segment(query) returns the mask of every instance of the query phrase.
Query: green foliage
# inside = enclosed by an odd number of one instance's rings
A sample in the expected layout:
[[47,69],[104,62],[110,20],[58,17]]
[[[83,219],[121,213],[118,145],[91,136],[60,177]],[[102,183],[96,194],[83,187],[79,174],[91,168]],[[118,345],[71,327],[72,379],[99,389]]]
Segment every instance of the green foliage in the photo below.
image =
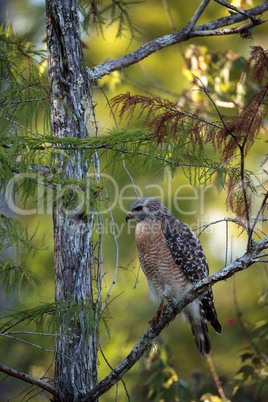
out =
[[[44,57],[44,52],[36,49],[33,45],[27,42],[26,36],[21,36],[15,35],[8,20],[6,27],[0,25],[0,38],[2,46],[0,48],[0,102],[1,106],[0,113],[1,128],[0,137],[1,142],[0,159],[0,174],[1,190],[5,189],[14,172],[24,172],[29,170],[29,163],[34,163],[26,149],[23,158],[21,156],[21,144],[24,136],[37,136],[39,132],[39,117],[43,115],[43,123],[42,130],[49,133],[49,111],[48,92],[44,84],[42,57]],[[28,181],[22,187],[24,194],[31,194],[37,186],[33,181]],[[36,152],[34,156],[35,161],[41,161],[40,153]]]
[[[87,299],[77,303],[70,294],[70,300],[62,302],[43,303],[36,307],[30,308],[20,305],[15,312],[0,317],[0,333],[5,333],[19,324],[24,323],[32,323],[38,331],[51,331],[51,333],[59,333],[60,329],[63,323],[64,333],[69,336],[71,341],[73,333],[78,329],[85,331],[85,340],[87,339],[92,331],[95,331],[101,319],[102,320],[109,336],[109,330],[108,323],[109,316],[107,312],[101,312],[91,300]],[[80,314],[84,315],[86,326],[85,328],[81,328],[80,321]]]
[[[44,245],[44,239],[38,247],[34,245],[34,240],[38,226],[34,233],[30,236],[26,227],[17,219],[13,217],[7,217],[4,213],[0,213],[0,257],[1,261],[0,268],[0,284],[2,282],[4,294],[10,293],[11,291],[19,293],[22,285],[28,283],[32,289],[36,287],[32,274],[27,267],[29,259],[35,257],[38,251],[46,249]],[[8,252],[11,247],[12,253]]]
[[[123,0],[80,0],[80,10],[82,13],[84,19],[83,22],[83,27],[87,32],[93,25],[98,31],[98,28],[103,36],[103,27],[108,26],[112,24],[117,24],[117,31],[116,38],[121,38],[126,32],[130,32],[132,39],[136,38],[139,34],[139,30],[137,26],[132,23],[129,13],[130,6],[143,2],[143,0],[139,1]],[[107,25],[107,19],[110,21]]]
[[[20,142],[24,135],[28,135],[34,130],[38,133],[38,121],[40,110],[48,116],[48,95],[46,90],[42,85],[41,63],[35,60],[44,56],[44,52],[36,50],[34,46],[27,41],[26,35],[22,36],[15,35],[8,19],[5,29],[2,23],[0,29],[0,39],[1,43],[0,52],[0,100],[1,108],[0,112],[1,128],[0,137],[1,141],[0,156],[0,191],[12,197],[17,192],[21,189],[21,200],[25,201],[34,193],[38,181],[31,180],[26,176],[11,185],[14,172],[29,172],[29,149],[25,149],[24,158],[21,158]],[[16,218],[0,213],[0,246],[1,268],[1,280],[5,294],[13,290],[19,293],[23,284],[28,283],[32,288],[36,287],[32,274],[28,267],[29,260],[35,257],[39,250],[44,250],[44,237],[38,248],[34,243],[37,228],[33,234],[29,235],[27,228]],[[12,252],[12,257],[10,257],[9,246]],[[43,109],[45,99],[47,107]]]

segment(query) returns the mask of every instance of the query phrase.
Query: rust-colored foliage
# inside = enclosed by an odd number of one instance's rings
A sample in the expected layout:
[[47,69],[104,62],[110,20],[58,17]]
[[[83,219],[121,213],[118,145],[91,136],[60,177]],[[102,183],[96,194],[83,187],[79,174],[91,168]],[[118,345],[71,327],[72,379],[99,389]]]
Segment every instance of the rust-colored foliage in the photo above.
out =
[[[212,144],[214,151],[226,168],[227,198],[227,204],[230,210],[237,214],[239,219],[245,218],[249,221],[251,200],[254,189],[253,183],[245,170],[245,159],[256,138],[259,134],[265,118],[268,112],[268,51],[264,51],[260,46],[254,46],[251,52],[251,56],[246,65],[242,76],[246,75],[249,80],[258,85],[259,90],[245,106],[240,111],[237,116],[224,116],[217,110],[220,119],[216,124],[179,109],[175,103],[156,97],[137,95],[132,96],[128,93],[116,96],[110,101],[114,110],[119,112],[120,121],[124,118],[128,119],[128,125],[133,118],[136,108],[140,110],[137,118],[144,116],[143,127],[147,127],[156,145],[161,145],[165,142],[176,142],[182,133],[185,133],[186,139],[184,150],[186,155],[187,146],[198,146],[202,148],[206,142]],[[237,157],[240,162],[237,165]],[[201,160],[199,166],[203,165]]]
[[251,56],[247,62],[244,69],[244,73],[247,74],[250,80],[255,83],[261,88],[267,86],[268,80],[268,51],[263,49],[261,46],[252,46]]
[[245,67],[243,75],[247,74],[248,78],[254,83],[258,84],[259,88],[258,92],[243,108],[237,116],[221,116],[224,123],[223,128],[218,131],[216,137],[213,131],[207,133],[207,141],[213,144],[215,151],[219,151],[223,161],[226,161],[236,154],[242,152],[245,157],[253,144],[255,138],[259,133],[261,127],[268,112],[268,52],[263,50],[261,47],[257,46],[252,49],[250,58]]
[[235,213],[238,220],[241,220],[247,216],[247,208],[250,208],[252,203],[252,197],[254,190],[254,186],[252,181],[249,175],[245,175],[244,179],[247,190],[247,195],[246,193],[247,200],[247,204],[245,201],[245,195],[242,188],[241,177],[241,170],[239,165],[238,165],[232,169],[232,173],[228,177],[226,185],[227,193],[226,205],[228,209]]
[[222,161],[225,162],[231,158],[236,154],[238,149],[239,139],[235,130],[237,123],[237,117],[222,116],[225,123],[225,125],[215,133],[215,129],[210,131],[206,132],[206,142],[212,143],[215,153],[219,154]]
[[[119,95],[113,98],[110,103],[114,110],[115,111],[119,110],[119,117],[121,122],[123,118],[128,119],[128,124],[131,122],[138,105],[140,109],[140,112],[137,116],[138,119],[145,115],[143,123],[143,127],[147,127],[152,133],[153,140],[155,140],[157,144],[162,144],[168,135],[168,140],[176,141],[180,133],[184,129],[184,125],[189,116],[186,112],[177,109],[176,105],[168,100],[162,99],[158,97],[154,97],[139,95],[135,95],[131,96],[129,92],[128,93]],[[200,121],[195,121],[189,134],[189,141],[200,143]],[[197,120],[197,116],[192,116],[195,117]]]

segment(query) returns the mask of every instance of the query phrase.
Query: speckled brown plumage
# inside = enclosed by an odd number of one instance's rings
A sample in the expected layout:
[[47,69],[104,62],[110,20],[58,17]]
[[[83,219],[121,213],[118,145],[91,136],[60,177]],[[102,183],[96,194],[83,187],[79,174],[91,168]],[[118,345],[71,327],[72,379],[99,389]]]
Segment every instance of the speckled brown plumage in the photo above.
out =
[[[137,201],[131,206],[126,219],[134,218],[137,222],[136,230],[135,234],[139,257],[141,266],[147,278],[151,297],[153,301],[159,301],[161,306],[164,302],[166,298],[172,298],[178,300],[181,295],[191,289],[194,283],[208,276],[208,264],[199,240],[191,230],[174,216],[169,211],[159,200],[150,197],[146,197]],[[212,290],[206,291],[206,293],[184,308],[183,313],[186,317],[190,325],[198,348],[201,354],[210,353],[211,347],[206,321],[206,318],[218,333],[221,333],[221,327],[218,321],[214,305]]]

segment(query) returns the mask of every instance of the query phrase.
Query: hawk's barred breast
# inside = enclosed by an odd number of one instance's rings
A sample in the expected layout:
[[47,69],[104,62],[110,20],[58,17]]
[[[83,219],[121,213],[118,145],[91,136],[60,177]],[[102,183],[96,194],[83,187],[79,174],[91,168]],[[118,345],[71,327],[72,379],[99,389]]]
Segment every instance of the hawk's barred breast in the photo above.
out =
[[[191,230],[174,216],[170,212],[159,200],[151,197],[147,197],[138,200],[131,206],[125,220],[133,218],[137,223],[135,235],[140,262],[142,268],[148,281],[151,296],[154,301],[160,300],[161,306],[167,297],[178,299],[185,293],[192,288],[194,284],[208,276],[209,271],[206,258],[199,240]],[[221,334],[221,327],[218,321],[216,311],[214,306],[212,290],[210,289],[184,308],[183,311],[191,327],[196,344],[201,354],[210,353],[211,347],[206,320],[208,320],[217,332]]]
[[178,292],[185,291],[191,288],[191,283],[181,268],[175,261],[167,243],[161,227],[163,223],[159,220],[152,223],[145,221],[139,222],[136,227],[136,240],[141,266],[147,278],[152,299],[161,302],[165,301],[165,296],[178,298]]

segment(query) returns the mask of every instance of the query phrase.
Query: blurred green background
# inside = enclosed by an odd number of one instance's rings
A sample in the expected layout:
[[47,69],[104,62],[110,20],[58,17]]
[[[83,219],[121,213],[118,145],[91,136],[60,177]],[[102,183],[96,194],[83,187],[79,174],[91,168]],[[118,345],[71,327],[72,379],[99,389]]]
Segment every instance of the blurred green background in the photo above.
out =
[[[119,173],[106,172],[114,177],[117,195],[111,184],[110,192],[114,194],[113,213],[119,249],[119,266],[109,305],[110,340],[102,324],[100,331],[100,339],[103,351],[111,366],[115,367],[130,351],[148,326],[147,320],[154,315],[157,307],[150,300],[146,280],[142,272],[137,273],[139,265],[134,236],[134,223],[125,224],[125,214],[136,197],[130,178],[123,167]],[[219,337],[211,328],[212,358],[218,375],[231,380],[241,366],[240,356],[250,343],[238,320],[243,320],[245,327],[249,333],[255,323],[265,318],[265,312],[258,304],[260,294],[267,283],[267,272],[263,265],[256,264],[249,269],[224,282],[217,284],[213,287],[216,308],[224,332]],[[198,109],[198,97],[203,95],[192,92],[193,84],[186,78],[184,61],[177,45],[156,53],[136,65],[102,78],[93,89],[97,120],[102,134],[114,125],[103,91],[109,99],[118,94],[126,92],[158,95],[177,103],[183,94],[190,90],[191,96],[196,98],[195,108]],[[127,166],[142,196],[159,197],[177,217],[193,229],[231,215],[225,208],[225,190],[219,191],[216,182],[198,185],[193,190],[180,167],[173,176],[167,166],[164,175],[159,175],[157,164],[148,172],[142,173],[142,156],[139,165]],[[180,380],[196,382],[196,388],[201,387],[212,379],[207,360],[199,355],[187,323],[178,317],[163,332],[158,346],[133,367],[124,379],[133,401],[147,400],[141,389],[148,378],[143,369],[153,363],[152,352],[156,358],[159,350],[177,374]],[[124,37],[116,38],[117,26],[113,24],[103,30],[103,34],[93,29],[83,35],[85,57],[88,67],[122,56],[154,38],[171,33],[171,28],[161,0],[148,0],[132,6],[129,12],[131,19],[141,32],[132,40],[127,30]],[[32,234],[39,224],[35,243],[41,242],[44,234],[47,249],[28,262],[38,284],[38,291],[27,286],[19,294],[7,295],[3,306],[10,307],[12,303],[22,303],[29,307],[54,300],[53,237],[51,210],[48,206],[43,213],[20,217]],[[200,238],[210,266],[210,272],[218,271],[227,263],[242,255],[246,246],[246,238],[235,225],[228,224],[228,237],[226,233],[226,223],[222,222],[207,229]],[[53,352],[48,352],[21,342],[1,338],[1,353],[3,362],[11,367],[23,370],[36,377],[44,376],[48,368],[48,376],[53,377]],[[41,48],[45,48],[45,9],[44,1],[9,0],[5,5],[2,1],[1,13],[6,6],[15,32],[29,34],[29,40]],[[224,37],[198,38],[183,44],[185,52],[191,46],[202,47],[204,54],[211,53],[232,52],[248,59],[251,45],[260,45],[267,49],[268,42],[267,27],[264,25],[255,29],[252,39],[244,39],[237,35]],[[103,219],[104,239],[104,299],[113,281],[116,259],[116,246],[112,231],[111,219],[108,213]],[[168,3],[177,29],[182,28],[191,17],[200,1],[191,0],[186,3],[170,0]],[[0,399],[4,400],[26,389],[26,385],[14,379],[8,379],[0,384]],[[229,14],[227,10],[212,2],[199,22],[203,23]],[[257,172],[264,145],[256,144],[248,159],[248,167]],[[19,336],[49,350],[54,350],[53,337],[36,336],[28,337]],[[99,380],[111,371],[99,353]],[[114,401],[116,394],[115,386],[99,401]],[[125,400],[124,386],[119,383],[118,400]],[[37,401],[47,400],[48,396],[40,395],[33,398]],[[227,392],[229,398],[232,390],[228,385]],[[131,123],[140,126],[142,122],[138,121]],[[200,100],[200,110],[205,107]],[[13,400],[23,400],[20,395]],[[267,225],[262,229],[267,232]],[[254,5],[262,3],[254,1]]]

